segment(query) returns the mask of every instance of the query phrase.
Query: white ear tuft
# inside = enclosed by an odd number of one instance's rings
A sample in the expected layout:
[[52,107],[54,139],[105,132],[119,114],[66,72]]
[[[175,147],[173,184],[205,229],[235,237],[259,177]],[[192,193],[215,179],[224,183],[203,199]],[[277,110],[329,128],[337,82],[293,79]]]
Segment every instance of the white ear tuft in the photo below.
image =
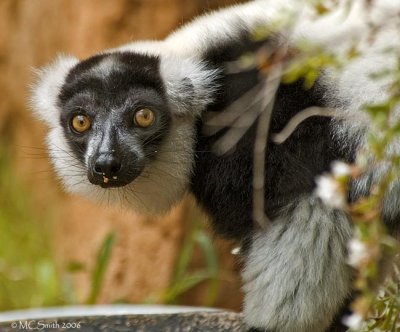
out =
[[66,77],[71,69],[80,61],[77,58],[69,56],[59,56],[53,63],[41,69],[37,70],[37,79],[32,88],[31,104],[35,114],[41,119],[45,121],[50,127],[55,127],[58,123],[58,113],[57,98],[61,88],[65,81]]
[[171,110],[176,114],[181,115],[190,113],[194,116],[198,116],[214,99],[214,95],[217,88],[216,80],[220,71],[216,69],[208,68],[205,63],[195,59],[179,57],[171,54],[166,56],[161,56],[161,63],[160,68],[161,74],[166,86],[167,93],[170,103]]

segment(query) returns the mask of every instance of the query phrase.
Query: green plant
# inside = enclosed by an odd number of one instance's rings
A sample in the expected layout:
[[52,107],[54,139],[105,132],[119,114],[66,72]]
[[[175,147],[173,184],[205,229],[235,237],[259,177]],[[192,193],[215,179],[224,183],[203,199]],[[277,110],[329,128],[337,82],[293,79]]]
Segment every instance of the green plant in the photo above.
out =
[[[206,283],[208,288],[206,299],[203,305],[210,306],[214,306],[218,293],[221,274],[217,253],[210,237],[204,228],[203,224],[196,217],[191,222],[189,232],[185,239],[179,256],[175,265],[174,272],[169,287],[157,294],[153,294],[146,302],[161,302],[167,304],[178,304],[182,295],[189,291],[200,284]],[[204,267],[194,269],[191,266],[198,248],[204,261]]]
[[115,242],[116,234],[113,232],[107,234],[98,252],[97,256],[96,263],[92,272],[91,277],[91,288],[90,293],[86,302],[88,304],[95,304],[101,290],[105,274],[106,271],[111,258],[112,248]]
[[0,310],[8,310],[33,307],[57,305],[66,303],[63,286],[51,253],[51,238],[52,226],[49,215],[45,214],[39,215],[35,210],[29,197],[29,193],[17,179],[12,166],[12,151],[6,137],[2,137],[2,144],[0,144]]

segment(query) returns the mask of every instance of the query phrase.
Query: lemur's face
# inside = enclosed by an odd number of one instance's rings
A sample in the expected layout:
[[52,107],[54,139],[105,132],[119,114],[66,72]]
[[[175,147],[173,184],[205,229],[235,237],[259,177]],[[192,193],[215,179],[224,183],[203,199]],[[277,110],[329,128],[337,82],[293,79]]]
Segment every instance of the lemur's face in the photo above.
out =
[[82,62],[73,68],[69,73],[59,95],[60,115],[60,121],[66,141],[77,160],[85,167],[88,180],[93,184],[105,188],[114,188],[128,185],[142,174],[147,165],[155,159],[170,128],[172,115],[169,110],[164,86],[158,70],[158,59],[152,57],[124,53],[116,55],[99,55]]
[[196,117],[209,100],[210,96],[199,94],[201,72],[205,78],[211,76],[201,65],[190,62],[174,63],[170,58],[164,59],[154,55],[128,52],[114,52],[98,55],[81,62],[74,58],[63,58],[41,72],[39,84],[35,87],[33,101],[36,112],[51,128],[48,138],[48,145],[53,164],[57,173],[68,191],[81,193],[90,198],[104,200],[108,202],[117,201],[125,203],[139,211],[149,213],[159,213],[167,210],[182,197],[189,183],[194,155],[193,151]]

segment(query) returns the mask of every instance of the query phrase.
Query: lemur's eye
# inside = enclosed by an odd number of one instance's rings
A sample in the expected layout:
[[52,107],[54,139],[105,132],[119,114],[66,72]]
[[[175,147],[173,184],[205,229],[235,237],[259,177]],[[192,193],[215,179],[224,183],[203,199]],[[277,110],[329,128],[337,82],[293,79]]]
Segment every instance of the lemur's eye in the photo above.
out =
[[142,128],[146,128],[150,126],[154,123],[155,119],[155,115],[153,111],[148,108],[144,108],[137,111],[134,116],[134,122],[137,126]]
[[90,129],[91,125],[91,122],[89,117],[85,115],[79,114],[81,115],[76,115],[72,118],[71,125],[74,131],[81,133],[85,132]]

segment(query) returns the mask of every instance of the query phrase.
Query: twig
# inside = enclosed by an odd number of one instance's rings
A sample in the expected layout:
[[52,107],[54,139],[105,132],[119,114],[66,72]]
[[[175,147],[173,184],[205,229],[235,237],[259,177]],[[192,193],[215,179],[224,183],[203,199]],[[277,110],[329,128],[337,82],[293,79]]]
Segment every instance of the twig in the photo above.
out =
[[[263,94],[265,86],[265,80],[252,88],[248,91],[242,96],[236,100],[222,112],[208,112],[205,118],[205,128],[203,129],[203,133],[210,136],[216,134],[221,130],[227,127],[239,127],[241,126],[237,123],[239,118],[244,115],[245,116],[251,108],[255,106],[261,101],[265,100],[265,96]],[[281,79],[282,73],[281,71],[280,76],[274,76],[278,75],[271,70],[271,74],[267,74],[270,80]]]
[[281,79],[281,75],[283,67],[282,63],[279,63],[271,68],[271,74],[266,81],[265,97],[261,108],[262,112],[258,122],[254,148],[253,190],[253,217],[255,222],[264,230],[270,229],[271,224],[269,219],[265,213],[265,176],[266,162],[267,144],[271,118],[275,101],[276,93],[279,87]]
[[285,142],[293,133],[300,124],[307,119],[314,116],[333,117],[343,117],[338,114],[337,110],[332,108],[314,107],[310,107],[294,115],[283,129],[280,133],[272,134],[272,141],[277,144],[281,144]]
[[[263,98],[260,95],[260,83],[255,86],[238,99],[231,104],[225,111],[221,112],[210,112],[206,115],[205,122],[205,128],[203,129],[203,133],[210,136],[214,135],[223,129],[229,126],[232,126],[233,123],[250,109],[258,102]],[[244,108],[243,105],[250,105]]]

